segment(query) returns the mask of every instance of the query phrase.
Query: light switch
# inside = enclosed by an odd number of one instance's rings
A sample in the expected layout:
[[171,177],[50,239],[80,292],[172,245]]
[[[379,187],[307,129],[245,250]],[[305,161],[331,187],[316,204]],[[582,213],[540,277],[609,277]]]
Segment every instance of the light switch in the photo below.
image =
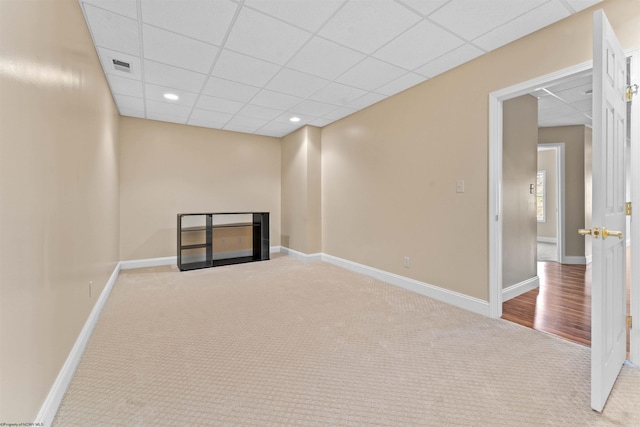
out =
[[464,193],[464,180],[460,180],[456,181],[456,192],[459,193]]

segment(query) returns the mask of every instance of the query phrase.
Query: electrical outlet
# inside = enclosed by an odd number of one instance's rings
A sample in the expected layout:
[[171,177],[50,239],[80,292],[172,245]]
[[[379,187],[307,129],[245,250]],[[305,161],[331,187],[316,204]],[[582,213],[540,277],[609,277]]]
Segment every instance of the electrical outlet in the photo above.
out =
[[406,256],[405,256],[403,260],[403,264],[405,268],[409,268],[410,266],[410,257]]

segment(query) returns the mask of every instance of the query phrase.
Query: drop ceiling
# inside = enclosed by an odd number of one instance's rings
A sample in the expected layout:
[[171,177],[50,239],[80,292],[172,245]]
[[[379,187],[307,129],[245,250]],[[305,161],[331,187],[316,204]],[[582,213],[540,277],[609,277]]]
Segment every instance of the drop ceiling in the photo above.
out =
[[542,88],[539,88],[529,94],[538,97],[538,123],[540,127],[544,127],[578,125],[592,125],[592,71],[591,70],[572,76],[569,80]]
[[[278,137],[283,136],[307,124],[322,127],[508,43],[596,4],[598,0],[199,0],[79,0],[120,115]],[[114,60],[129,64],[129,71],[114,67]],[[179,97],[175,102],[164,98],[168,92]],[[300,119],[296,124],[289,119],[294,116]]]

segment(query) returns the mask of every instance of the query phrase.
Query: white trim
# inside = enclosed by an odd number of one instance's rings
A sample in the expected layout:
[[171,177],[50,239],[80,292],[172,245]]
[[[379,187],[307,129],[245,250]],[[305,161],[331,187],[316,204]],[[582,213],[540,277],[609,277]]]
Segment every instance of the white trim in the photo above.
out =
[[[631,245],[631,254],[630,312],[635,324],[630,330],[630,362],[640,366],[640,326],[635,326],[640,324],[640,94],[637,94],[631,104],[630,149],[630,168],[631,172],[630,187],[631,200],[633,204],[631,219],[631,229],[629,234]],[[625,52],[631,59],[630,70],[631,82],[640,85],[640,47]]]
[[323,253],[321,257],[323,261],[357,273],[366,275],[385,282],[417,293],[452,305],[479,314],[489,316],[489,307],[488,302],[480,299],[449,290],[413,279],[384,271],[368,266]]
[[322,260],[322,253],[307,254],[282,246],[281,248],[281,252],[296,259],[306,262],[317,262]]
[[538,149],[549,150],[554,150],[556,158],[556,233],[558,237],[556,242],[557,246],[557,254],[556,259],[563,264],[566,238],[565,225],[565,142],[557,142],[555,143],[542,143],[538,144]]
[[503,101],[529,93],[537,88],[572,77],[576,74],[587,71],[592,68],[592,60],[583,63],[492,92],[489,95],[489,211],[488,219],[489,223],[489,316],[495,318],[500,318],[502,314],[502,151]]
[[503,289],[502,296],[503,302],[516,297],[531,290],[539,287],[540,281],[538,276],[534,277],[526,280]]
[[[177,264],[177,256],[170,256],[168,257],[163,257],[146,259],[130,260],[120,262],[122,270],[162,266],[173,265]],[[282,246],[270,246],[270,253],[278,253],[282,252]]]
[[565,256],[563,260],[562,264],[579,265],[586,265],[587,263],[587,258],[584,256]]
[[47,426],[51,425],[83,354],[104,306],[118,277],[122,265],[119,262],[115,267],[102,292],[97,300],[78,337],[48,394],[36,418],[35,424],[41,424]]
[[557,238],[553,237],[548,237],[538,236],[537,239],[538,242],[543,243],[548,243],[557,244],[558,240]]
[[585,257],[585,262],[587,265],[592,263],[592,260],[593,258],[592,254]]
[[165,257],[146,259],[120,261],[122,271],[123,270],[151,267],[171,265],[177,265],[177,256],[168,256],[170,257]]

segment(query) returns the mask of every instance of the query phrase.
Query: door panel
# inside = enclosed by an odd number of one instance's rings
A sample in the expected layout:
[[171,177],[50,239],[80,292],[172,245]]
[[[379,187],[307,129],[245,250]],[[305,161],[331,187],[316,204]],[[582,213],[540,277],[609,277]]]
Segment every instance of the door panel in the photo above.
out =
[[626,228],[625,207],[625,166],[624,157],[626,109],[625,93],[626,79],[626,58],[602,10],[594,13],[594,63],[593,86],[593,186],[592,225],[601,229],[600,239],[597,234],[593,237],[592,292],[592,356],[591,379],[591,403],[593,410],[602,411],[624,361],[626,350],[626,239],[613,235],[606,237],[604,230],[624,232]]

